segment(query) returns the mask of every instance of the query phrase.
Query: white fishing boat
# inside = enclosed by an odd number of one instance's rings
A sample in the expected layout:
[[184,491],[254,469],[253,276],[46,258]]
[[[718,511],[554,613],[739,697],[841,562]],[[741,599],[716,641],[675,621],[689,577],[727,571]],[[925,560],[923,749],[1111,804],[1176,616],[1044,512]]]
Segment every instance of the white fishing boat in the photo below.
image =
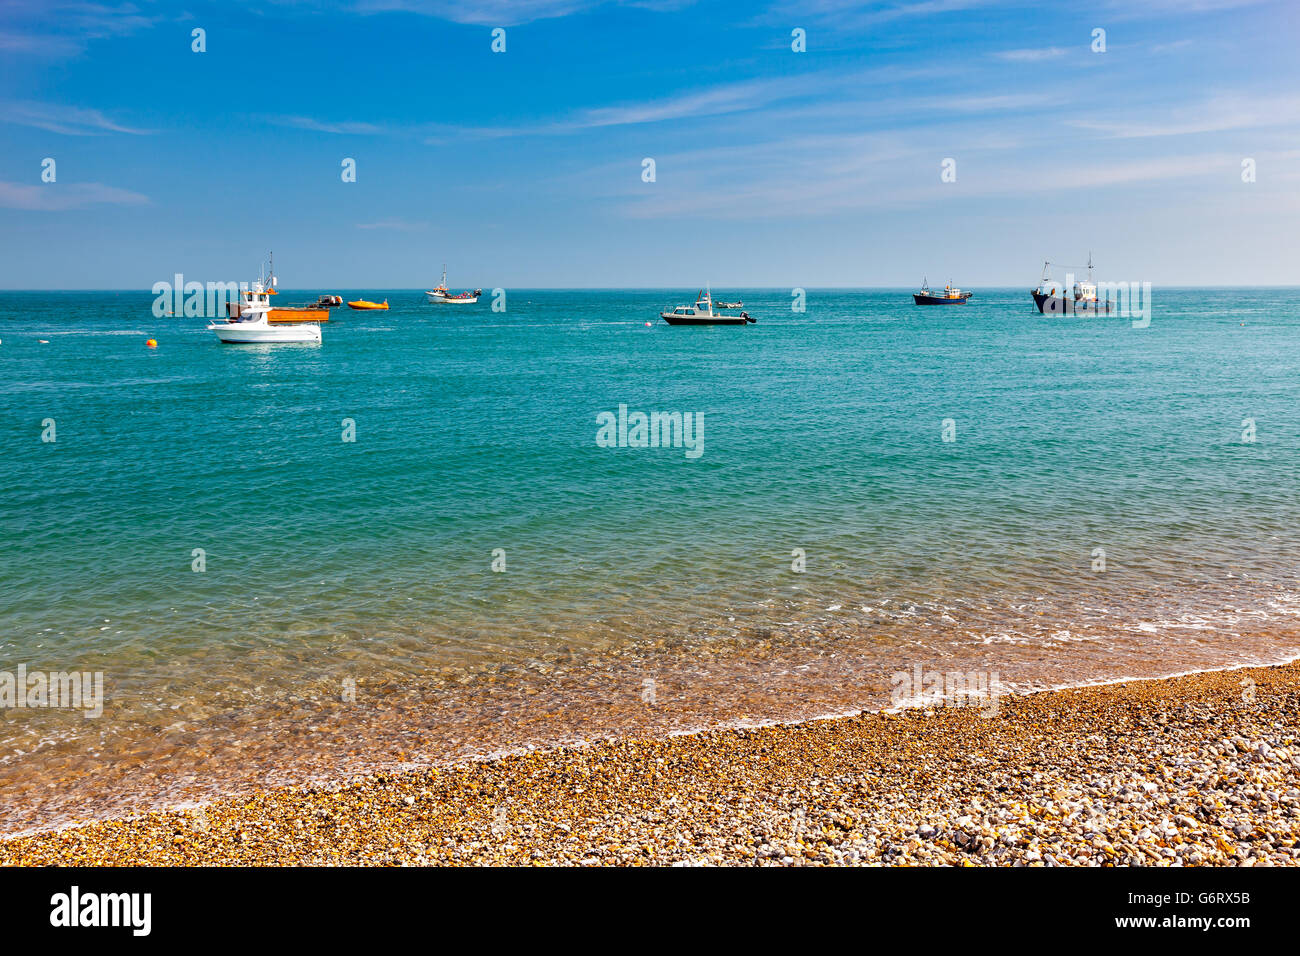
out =
[[475,304],[482,293],[481,289],[454,294],[450,293],[446,284],[447,273],[444,263],[441,282],[434,290],[427,290],[426,295],[429,302],[439,304]]
[[660,313],[662,319],[671,325],[743,325],[756,322],[756,320],[748,316],[747,312],[734,313],[714,312],[710,291],[707,288],[698,293],[694,306],[678,306],[673,311]]
[[260,278],[251,284],[250,288],[241,292],[239,302],[227,303],[227,319],[223,322],[214,321],[206,327],[215,333],[221,342],[233,344],[294,343],[321,343],[322,337],[319,322],[297,321],[291,324],[272,324],[270,296],[275,294],[273,273],[269,280]]

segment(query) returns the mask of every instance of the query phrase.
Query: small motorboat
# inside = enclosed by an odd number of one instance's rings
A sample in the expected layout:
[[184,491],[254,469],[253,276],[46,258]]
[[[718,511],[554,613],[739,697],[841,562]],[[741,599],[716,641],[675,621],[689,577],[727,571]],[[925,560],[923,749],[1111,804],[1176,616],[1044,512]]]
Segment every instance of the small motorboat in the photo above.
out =
[[207,326],[207,330],[213,331],[221,342],[232,344],[303,343],[319,344],[322,340],[320,325],[316,322],[298,320],[287,324],[272,324],[269,317],[272,310],[269,297],[274,293],[275,278],[272,273],[267,279],[259,279],[251,284],[251,288],[241,294],[241,301],[226,304],[227,318],[222,322],[214,321]]
[[707,288],[698,294],[694,306],[678,306],[671,312],[660,312],[661,318],[670,325],[743,325],[757,322],[745,312],[735,313],[714,312],[710,293]]
[[290,324],[273,324],[263,316],[253,318],[230,318],[221,323],[213,322],[207,328],[215,333],[221,342],[231,344],[304,343],[319,344],[323,340],[319,324],[302,322]]
[[355,310],[385,310],[389,309],[389,305],[386,299],[381,303],[365,300],[348,301],[346,305]]
[[734,302],[717,302],[713,304],[720,309],[742,309],[744,304],[743,301],[738,301]]
[[973,292],[961,290],[953,287],[950,282],[942,293],[932,292],[928,286],[928,280],[924,280],[921,289],[913,294],[915,304],[920,305],[963,304],[973,296]]
[[429,302],[436,304],[476,304],[482,293],[481,289],[454,294],[450,293],[446,284],[446,267],[444,263],[441,282],[434,290],[426,290],[426,295]]

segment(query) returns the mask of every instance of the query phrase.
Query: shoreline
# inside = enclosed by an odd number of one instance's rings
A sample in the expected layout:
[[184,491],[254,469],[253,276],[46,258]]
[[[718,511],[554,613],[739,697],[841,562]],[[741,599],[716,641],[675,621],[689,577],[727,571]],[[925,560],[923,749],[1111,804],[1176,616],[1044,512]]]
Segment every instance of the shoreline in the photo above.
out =
[[1011,864],[1300,865],[1300,662],[1006,695],[992,718],[971,707],[914,708],[698,731],[654,738],[625,737],[362,777],[338,784],[278,788],[120,819],[72,824],[0,839],[0,865],[579,864]]

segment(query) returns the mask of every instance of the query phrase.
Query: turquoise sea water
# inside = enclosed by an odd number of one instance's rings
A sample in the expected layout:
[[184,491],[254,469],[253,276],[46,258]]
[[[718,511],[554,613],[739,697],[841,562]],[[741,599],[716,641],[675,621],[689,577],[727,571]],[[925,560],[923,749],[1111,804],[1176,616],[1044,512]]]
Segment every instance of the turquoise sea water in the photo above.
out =
[[[673,730],[725,720],[797,717],[888,703],[891,673],[916,666],[992,670],[1015,689],[1286,659],[1300,649],[1295,569],[1300,552],[1300,297],[1295,290],[1156,290],[1148,329],[1121,318],[1042,317],[1024,289],[980,290],[968,306],[916,308],[905,290],[809,290],[806,313],[792,312],[789,290],[725,290],[759,321],[750,327],[669,328],[656,317],[695,292],[508,290],[507,309],[428,305],[418,290],[322,290],[391,303],[388,313],[335,312],[320,346],[221,346],[199,318],[152,317],[152,295],[132,293],[0,293],[0,670],[103,671],[107,698],[101,718],[52,709],[0,710],[0,825],[8,829],[210,795],[228,789],[616,732]],[[689,413],[703,419],[703,449],[600,447],[596,416],[627,409]]]

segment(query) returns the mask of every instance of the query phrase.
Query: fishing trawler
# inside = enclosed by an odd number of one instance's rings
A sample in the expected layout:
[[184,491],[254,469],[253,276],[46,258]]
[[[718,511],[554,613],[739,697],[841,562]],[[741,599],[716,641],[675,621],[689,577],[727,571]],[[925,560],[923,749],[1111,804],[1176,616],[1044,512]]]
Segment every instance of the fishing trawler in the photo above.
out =
[[467,291],[459,294],[451,294],[448,290],[446,283],[447,273],[444,263],[441,282],[434,290],[427,290],[426,295],[429,303],[452,304],[476,304],[482,293],[482,289],[476,289],[472,292]]
[[273,324],[269,317],[272,310],[270,296],[276,294],[274,287],[275,282],[273,273],[268,279],[260,278],[251,284],[251,288],[242,292],[239,302],[227,303],[227,319],[223,322],[214,321],[207,326],[208,331],[213,331],[221,342],[231,344],[297,343],[321,343],[322,337],[319,322],[297,319],[285,324]]
[[661,318],[670,325],[743,325],[757,322],[745,312],[735,313],[714,312],[710,292],[707,288],[698,293],[694,306],[678,306],[671,312],[660,312]]
[[961,290],[952,286],[950,282],[942,293],[932,292],[928,286],[928,279],[923,279],[922,288],[913,294],[915,305],[964,304],[973,296],[973,292]]
[[[1090,252],[1087,265],[1088,277],[1087,282],[1075,281],[1072,288],[1067,292],[1067,282],[1059,282],[1050,276],[1053,263],[1045,261],[1039,287],[1030,291],[1034,301],[1041,314],[1071,314],[1090,315],[1111,313],[1117,307],[1117,303],[1111,303],[1108,293],[1106,301],[1098,301],[1097,286],[1093,279],[1093,264]],[[1080,268],[1077,266],[1060,266],[1060,268]]]

